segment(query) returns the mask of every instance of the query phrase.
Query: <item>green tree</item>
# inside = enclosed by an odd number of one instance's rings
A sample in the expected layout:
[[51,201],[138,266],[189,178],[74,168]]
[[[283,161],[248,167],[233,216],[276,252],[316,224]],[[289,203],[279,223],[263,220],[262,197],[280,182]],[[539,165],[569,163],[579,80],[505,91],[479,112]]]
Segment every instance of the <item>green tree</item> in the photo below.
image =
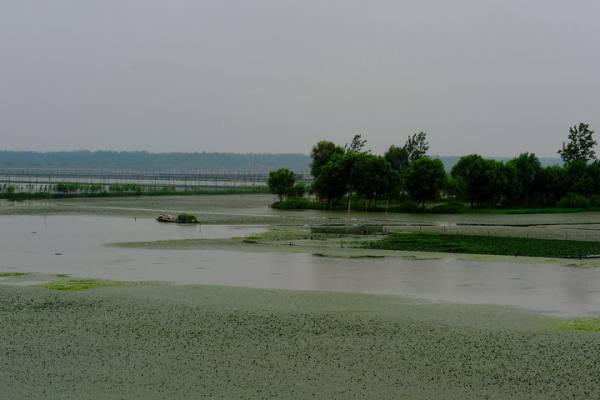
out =
[[578,126],[574,126],[569,129],[569,135],[568,137],[569,141],[566,145],[563,141],[563,147],[558,152],[565,163],[570,163],[574,161],[584,161],[586,162],[595,159],[595,153],[594,148],[597,143],[593,137],[594,131],[590,130],[588,124],[582,122]]
[[440,192],[445,186],[447,178],[444,166],[441,160],[427,157],[422,157],[411,163],[406,175],[406,188],[410,196],[414,198],[418,204],[424,207],[426,201],[431,201],[436,200],[439,196]]
[[429,149],[429,144],[427,140],[426,133],[422,131],[420,132],[409,136],[404,146],[404,148],[408,154],[409,161],[412,162],[416,160],[426,156]]
[[560,166],[549,166],[544,168],[540,171],[540,175],[538,183],[538,191],[540,199],[539,200],[541,204],[554,206],[561,198],[565,196],[569,189],[568,186],[568,182],[564,168]]
[[389,163],[392,169],[397,172],[399,180],[397,186],[398,184],[398,191],[402,191],[404,188],[404,180],[406,172],[410,164],[409,155],[408,151],[403,147],[399,147],[392,145],[385,154],[384,157]]
[[333,203],[341,199],[347,191],[347,186],[348,174],[345,167],[344,156],[340,154],[334,154],[331,158],[321,169],[319,174],[315,178],[312,189],[321,201],[327,201],[329,205],[329,208],[332,208]]
[[269,172],[268,185],[271,193],[276,194],[279,198],[280,201],[292,193],[296,179],[295,175],[291,170],[284,168]]
[[392,169],[388,161],[382,157],[369,154],[366,154],[361,157],[358,157],[352,165],[351,180],[354,184],[357,194],[367,200],[365,203],[365,208],[370,207],[372,201],[384,197],[388,197],[396,191],[399,181],[397,172]]
[[487,204],[495,206],[505,198],[511,188],[510,181],[514,181],[516,173],[513,168],[495,160],[485,159],[479,155],[475,154],[463,156],[453,168],[451,172],[452,177],[456,180],[455,186],[462,190],[461,196],[470,202],[471,207]]
[[364,139],[363,139],[361,134],[356,134],[353,138],[350,144],[346,144],[345,148],[347,152],[362,153],[369,152],[365,150],[365,148],[367,141],[368,140]]
[[321,172],[321,169],[329,162],[333,155],[337,154],[340,155],[344,153],[344,149],[332,142],[328,141],[320,141],[312,148],[311,155],[312,160],[311,167],[311,173],[314,178],[317,178]]
[[307,191],[306,185],[302,182],[297,182],[293,187],[289,195],[295,197],[300,198],[304,196],[304,195]]
[[470,154],[472,155],[463,156],[451,170],[451,175],[454,179],[457,187],[460,191],[459,195],[469,201],[472,207],[482,201],[482,197],[481,188],[486,184],[485,165],[485,160],[479,154]]
[[569,184],[564,190],[581,195],[589,195],[593,194],[593,179],[589,173],[589,170],[587,162],[583,160],[573,160],[564,167],[565,181]]
[[526,204],[531,202],[537,191],[537,184],[540,178],[542,168],[539,159],[532,153],[526,153],[521,154],[516,158],[507,162],[507,167],[514,169],[514,182],[512,182],[512,200],[520,204]]

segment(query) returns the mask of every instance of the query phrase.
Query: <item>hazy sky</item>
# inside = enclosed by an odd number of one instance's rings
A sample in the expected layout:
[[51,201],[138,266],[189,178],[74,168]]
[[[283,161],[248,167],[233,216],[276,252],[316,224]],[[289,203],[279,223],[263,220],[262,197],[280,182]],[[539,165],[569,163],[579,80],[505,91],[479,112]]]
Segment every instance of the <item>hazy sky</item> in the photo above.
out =
[[432,153],[444,155],[478,152],[488,155],[511,155],[528,149],[542,155],[554,155],[571,125],[583,119],[600,132],[600,0],[360,0],[0,0],[0,148],[46,150],[77,149],[137,149],[158,151],[307,152],[315,141],[325,138],[344,144],[355,133],[365,133],[371,148],[380,153],[391,143],[402,144],[409,132],[423,130],[429,133]]

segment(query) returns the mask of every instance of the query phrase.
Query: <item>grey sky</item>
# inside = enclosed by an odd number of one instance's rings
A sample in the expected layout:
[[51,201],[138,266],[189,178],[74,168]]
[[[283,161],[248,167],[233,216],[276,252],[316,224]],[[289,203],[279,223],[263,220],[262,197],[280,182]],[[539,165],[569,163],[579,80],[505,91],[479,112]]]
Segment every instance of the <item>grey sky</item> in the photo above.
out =
[[410,131],[427,130],[433,153],[445,155],[478,152],[489,155],[511,155],[528,149],[542,155],[553,155],[568,132],[568,126],[583,120],[600,132],[600,0],[452,0],[319,0],[170,0],[1,0],[0,5],[0,148],[46,150],[75,149],[138,149],[158,151],[308,152],[312,144],[323,137],[343,144],[355,133],[365,133],[373,150],[382,152],[391,143],[401,144]]

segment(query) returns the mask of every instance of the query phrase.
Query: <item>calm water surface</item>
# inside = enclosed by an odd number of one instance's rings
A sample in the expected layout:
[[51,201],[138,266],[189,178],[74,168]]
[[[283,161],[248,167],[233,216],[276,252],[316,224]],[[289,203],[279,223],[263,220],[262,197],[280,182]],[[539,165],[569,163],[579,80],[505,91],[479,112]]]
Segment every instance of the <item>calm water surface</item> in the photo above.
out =
[[125,280],[150,280],[174,282],[304,290],[324,290],[406,295],[432,301],[464,303],[511,305],[542,312],[573,316],[600,315],[600,270],[567,267],[546,262],[537,264],[504,261],[488,262],[459,260],[452,256],[434,260],[416,260],[393,257],[378,259],[353,259],[317,257],[309,254],[212,250],[151,250],[111,248],[102,245],[110,242],[202,238],[222,238],[246,235],[267,229],[259,226],[183,226],[158,223],[151,219],[87,216],[1,216],[0,221],[0,271],[21,271],[53,274],[60,273],[83,277]]

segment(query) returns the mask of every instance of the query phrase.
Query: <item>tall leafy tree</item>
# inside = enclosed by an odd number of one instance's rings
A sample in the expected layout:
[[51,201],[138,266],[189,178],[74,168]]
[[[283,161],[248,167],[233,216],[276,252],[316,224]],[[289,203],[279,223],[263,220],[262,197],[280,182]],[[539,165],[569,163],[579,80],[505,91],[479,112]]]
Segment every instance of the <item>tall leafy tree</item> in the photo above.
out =
[[472,207],[487,204],[494,206],[498,204],[507,194],[511,188],[509,182],[514,179],[514,168],[508,167],[502,163],[495,160],[485,159],[479,155],[475,154],[463,156],[452,169],[451,174],[453,178],[457,181],[462,192],[462,196],[469,201]]
[[537,191],[537,186],[540,176],[542,168],[539,159],[532,153],[526,153],[528,152],[520,154],[517,158],[510,160],[506,166],[514,172],[514,180],[512,183],[512,197],[511,201],[521,204],[531,203],[535,196]]
[[558,152],[565,163],[570,163],[574,161],[584,161],[586,162],[595,159],[595,153],[594,148],[598,142],[593,138],[594,132],[590,129],[588,124],[582,122],[578,126],[574,126],[569,129],[568,143],[563,143],[562,148]]
[[392,169],[389,163],[383,157],[367,154],[356,160],[352,167],[351,179],[355,184],[357,194],[367,200],[365,207],[370,206],[371,201],[391,195],[395,190],[398,183],[398,173]]
[[593,180],[590,174],[587,162],[583,160],[573,160],[564,167],[565,183],[567,183],[566,190],[568,192],[576,193],[582,195],[591,195],[593,192]]
[[442,161],[438,159],[433,159],[428,157],[424,157],[413,161],[407,171],[406,182],[406,187],[409,195],[415,199],[419,205],[424,206],[426,201],[436,200],[439,196],[440,192],[445,186],[447,179],[446,173]]
[[328,162],[320,169],[320,173],[316,176],[313,185],[313,190],[318,197],[323,201],[327,201],[331,209],[333,203],[340,200],[347,193],[348,179],[348,172],[345,164],[344,155],[340,154],[334,154]]
[[408,154],[409,161],[411,162],[426,156],[429,149],[429,144],[427,140],[426,133],[422,131],[420,132],[409,136],[404,146],[404,148]]
[[543,204],[553,206],[565,195],[569,189],[568,181],[565,170],[562,166],[554,165],[556,166],[548,166],[541,169],[538,184],[539,201]]
[[408,151],[403,147],[399,147],[392,145],[384,155],[385,159],[389,162],[391,167],[398,172],[405,171],[409,164],[410,163]]
[[321,169],[329,162],[332,157],[336,154],[340,155],[344,153],[344,149],[332,142],[328,141],[320,141],[312,148],[311,155],[312,160],[311,167],[311,173],[313,177],[317,178],[321,172]]
[[269,172],[268,184],[270,191],[278,196],[280,201],[286,197],[293,193],[293,190],[296,179],[295,175],[291,170],[284,168]]
[[402,191],[404,188],[404,179],[408,168],[410,164],[409,155],[408,151],[403,147],[399,147],[392,145],[384,155],[384,157],[388,162],[393,170],[398,174],[397,177],[398,178],[397,187],[398,191]]
[[367,152],[365,148],[367,141],[366,139],[363,139],[361,134],[356,134],[353,138],[350,144],[346,144],[345,149],[349,152],[360,153]]
[[452,168],[451,173],[452,177],[456,180],[456,184],[462,196],[468,200],[472,207],[482,201],[482,195],[481,188],[486,184],[485,165],[485,160],[479,154],[471,154],[460,158],[456,165]]

